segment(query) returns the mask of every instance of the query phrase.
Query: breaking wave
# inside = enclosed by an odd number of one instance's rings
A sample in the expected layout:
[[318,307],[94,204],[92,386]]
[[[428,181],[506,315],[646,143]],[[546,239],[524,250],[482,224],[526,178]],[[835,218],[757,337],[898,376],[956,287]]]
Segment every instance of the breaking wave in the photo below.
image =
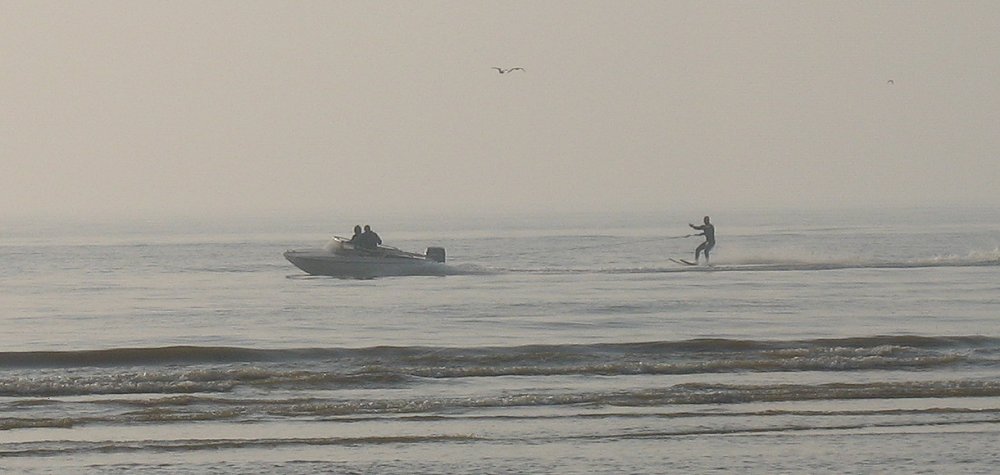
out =
[[[458,418],[507,420],[532,417],[650,417],[704,417],[707,410],[734,421],[757,417],[781,420],[781,416],[837,415],[833,420],[892,412],[889,419],[957,423],[1000,423],[1000,408],[955,405],[912,407],[850,405],[850,401],[900,399],[954,401],[958,398],[1000,398],[1000,382],[994,376],[1000,364],[1000,338],[984,336],[930,336],[886,335],[850,338],[790,340],[707,339],[622,343],[460,347],[394,346],[268,349],[185,346],[96,350],[0,353],[0,431],[145,424],[238,423],[265,421],[445,421]],[[392,438],[182,441],[137,441],[135,450],[160,451],[250,447],[288,444],[355,445],[442,442],[433,438],[400,436]],[[45,456],[79,450],[83,452],[132,450],[133,444],[79,445],[61,442],[54,445],[0,444],[0,456]],[[740,410],[738,405],[822,401],[818,405],[769,407],[765,415],[759,405]],[[677,435],[700,430],[728,431],[729,423],[713,428],[677,427]],[[666,429],[650,429],[649,437],[663,436]],[[468,378],[494,378],[471,384]],[[468,392],[470,386],[488,389]],[[636,432],[622,437],[644,437]]]
[[791,352],[797,357],[802,356],[801,352],[827,354],[848,351],[854,353],[884,353],[891,350],[964,350],[982,348],[997,350],[1000,346],[1000,338],[984,336],[933,336],[886,335],[880,336],[801,340],[749,340],[716,338],[628,343],[614,343],[470,347],[380,346],[371,347],[260,349],[236,347],[198,346],[176,346],[145,348],[121,348],[97,350],[0,352],[0,368],[23,367],[67,367],[198,364],[254,362],[288,362],[318,360],[364,360],[424,362],[431,365],[473,361],[490,361],[507,362],[519,360],[537,362],[537,358],[568,360],[575,358],[600,358],[615,355],[647,356],[665,355],[672,358],[677,356],[720,353],[735,354],[779,354]]
[[406,387],[423,379],[476,378],[512,376],[562,376],[683,375],[746,372],[786,372],[809,371],[843,372],[879,370],[916,371],[954,367],[993,367],[1000,363],[1000,339],[982,336],[877,336],[853,338],[775,341],[761,340],[703,339],[613,344],[537,345],[507,347],[401,347],[265,349],[184,346],[53,352],[0,352],[0,397],[45,397],[79,395],[142,394],[184,394],[229,392],[241,388],[297,390],[332,390]]
[[[735,384],[683,383],[663,387],[584,392],[553,392],[540,390],[490,396],[345,399],[327,398],[231,398],[203,395],[156,397],[145,399],[110,399],[73,404],[101,407],[101,411],[71,411],[78,415],[63,417],[0,417],[0,430],[32,428],[69,428],[87,424],[225,422],[281,418],[322,420],[335,419],[342,422],[375,421],[387,416],[420,419],[490,418],[481,411],[497,409],[559,407],[646,408],[758,403],[915,398],[969,398],[1000,397],[1000,382],[993,380],[927,381],[855,383],[743,385]],[[979,422],[1000,422],[1000,409],[932,407],[919,409],[878,409],[859,411],[768,411],[766,415],[893,415],[902,414],[965,415],[978,416]],[[675,409],[669,417],[698,417],[706,414]],[[727,411],[721,415],[740,418],[760,414],[744,411]],[[589,417],[609,417],[606,412]],[[502,418],[534,417],[506,415]],[[82,412],[96,415],[80,416]]]

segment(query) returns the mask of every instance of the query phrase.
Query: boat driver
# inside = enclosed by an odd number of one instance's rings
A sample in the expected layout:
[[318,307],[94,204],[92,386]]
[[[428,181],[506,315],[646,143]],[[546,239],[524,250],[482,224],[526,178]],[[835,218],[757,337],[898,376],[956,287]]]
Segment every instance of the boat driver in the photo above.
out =
[[360,235],[359,242],[360,247],[364,249],[374,250],[378,248],[378,246],[382,244],[382,241],[378,234],[371,230],[370,226],[366,224],[364,227],[364,232]]

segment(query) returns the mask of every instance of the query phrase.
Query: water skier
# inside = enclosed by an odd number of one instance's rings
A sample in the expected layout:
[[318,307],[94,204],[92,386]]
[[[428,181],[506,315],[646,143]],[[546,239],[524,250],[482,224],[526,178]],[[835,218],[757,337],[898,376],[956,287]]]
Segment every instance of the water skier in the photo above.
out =
[[699,236],[705,236],[706,240],[696,248],[695,255],[695,263],[698,263],[701,252],[703,251],[706,259],[706,263],[709,263],[709,252],[715,245],[715,232],[714,225],[711,224],[709,216],[705,216],[703,225],[688,224],[692,228],[703,232],[694,235]]

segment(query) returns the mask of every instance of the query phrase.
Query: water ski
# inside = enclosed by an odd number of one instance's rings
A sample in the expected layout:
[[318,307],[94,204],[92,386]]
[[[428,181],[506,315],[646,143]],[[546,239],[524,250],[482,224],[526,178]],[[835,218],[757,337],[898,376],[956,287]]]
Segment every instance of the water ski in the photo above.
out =
[[695,266],[698,264],[684,259],[679,259],[669,258],[669,260],[674,262],[677,263],[690,266]]

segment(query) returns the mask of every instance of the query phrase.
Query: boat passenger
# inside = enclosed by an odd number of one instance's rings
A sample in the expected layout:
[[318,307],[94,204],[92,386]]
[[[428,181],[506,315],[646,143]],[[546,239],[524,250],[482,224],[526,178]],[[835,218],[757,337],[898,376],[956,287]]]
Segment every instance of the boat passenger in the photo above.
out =
[[353,236],[346,242],[353,244],[359,244],[361,239],[362,233],[362,229],[360,225],[356,225],[353,230]]
[[378,248],[378,246],[382,244],[382,241],[378,234],[372,231],[369,225],[364,225],[364,232],[360,235],[359,243],[360,247],[364,249],[374,250]]

